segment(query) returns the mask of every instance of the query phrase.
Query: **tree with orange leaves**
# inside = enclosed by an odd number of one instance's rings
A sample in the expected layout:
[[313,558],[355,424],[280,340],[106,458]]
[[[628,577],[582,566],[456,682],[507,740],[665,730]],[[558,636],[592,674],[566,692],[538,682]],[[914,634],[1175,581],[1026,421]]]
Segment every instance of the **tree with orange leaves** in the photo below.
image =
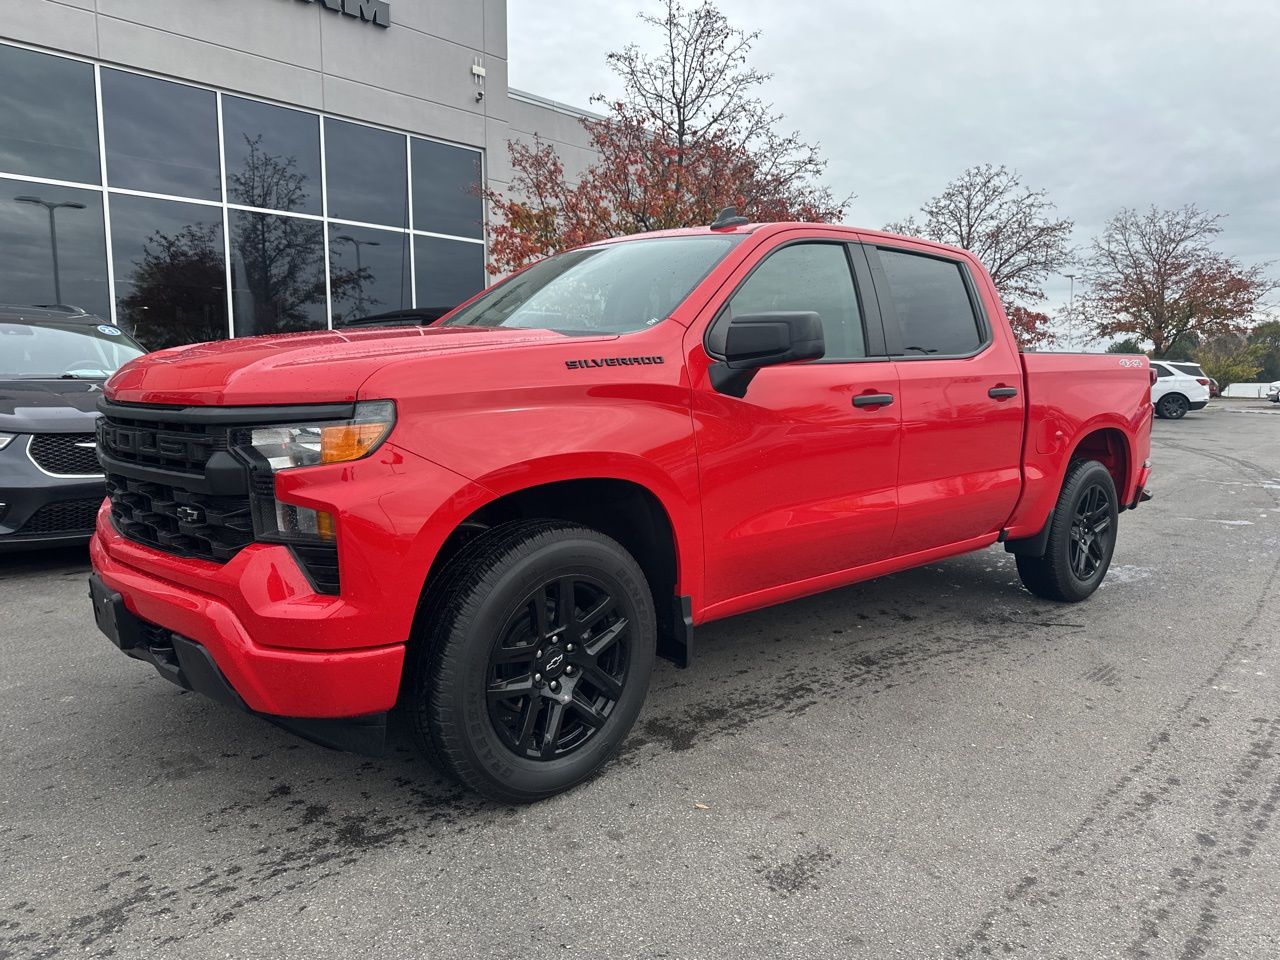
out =
[[542,141],[509,144],[514,174],[508,190],[485,193],[495,213],[489,247],[492,272],[506,273],[539,258],[585,243],[614,236],[710,223],[720,208],[732,205],[754,220],[839,221],[850,198],[838,201],[818,179],[826,167],[817,147],[777,130],[782,118],[756,94],[770,76],[748,67],[748,54],[759,33],[735,29],[711,1],[688,10],[676,0],[663,0],[659,15],[640,13],[640,20],[662,34],[658,53],[650,54],[633,45],[608,55],[608,63],[623,81],[624,95],[616,101],[594,98],[606,108],[603,118],[582,120],[598,157],[578,181],[570,181],[553,147]]
[[1267,275],[1268,263],[1246,267],[1211,248],[1211,242],[1221,231],[1221,215],[1208,215],[1191,204],[1175,210],[1119,211],[1094,241],[1084,276],[1090,289],[1086,299],[1094,333],[1100,338],[1128,334],[1152,344],[1152,356],[1160,358],[1177,342],[1244,334],[1262,309],[1264,298],[1278,287],[1276,281]]

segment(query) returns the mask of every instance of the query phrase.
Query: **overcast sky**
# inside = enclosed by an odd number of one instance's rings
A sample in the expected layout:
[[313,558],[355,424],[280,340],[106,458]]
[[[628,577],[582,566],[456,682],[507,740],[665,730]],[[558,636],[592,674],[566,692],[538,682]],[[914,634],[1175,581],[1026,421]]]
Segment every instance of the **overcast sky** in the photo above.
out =
[[[1119,207],[1195,203],[1208,211],[1228,214],[1219,247],[1248,263],[1280,259],[1280,4],[1272,0],[1083,0],[1050,3],[1024,0],[860,0],[856,2],[719,0],[719,6],[737,27],[761,30],[752,64],[774,75],[764,94],[806,139],[820,143],[828,160],[827,181],[836,195],[857,194],[845,217],[850,224],[875,227],[910,214],[965,167],[985,161],[1018,169],[1027,185],[1046,189],[1062,214],[1076,220],[1076,241],[1082,247]],[[620,86],[605,64],[605,53],[630,41],[651,46],[656,36],[634,18],[648,0],[509,0],[510,85],[582,107],[593,92],[616,93]],[[1051,284],[1049,308],[1066,301],[1067,281]]]

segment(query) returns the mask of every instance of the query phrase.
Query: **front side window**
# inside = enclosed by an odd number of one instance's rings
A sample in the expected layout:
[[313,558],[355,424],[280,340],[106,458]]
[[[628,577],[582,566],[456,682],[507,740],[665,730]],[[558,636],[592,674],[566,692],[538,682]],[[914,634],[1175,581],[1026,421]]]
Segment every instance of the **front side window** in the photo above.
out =
[[910,356],[961,356],[973,353],[981,347],[983,339],[960,263],[935,257],[881,248],[879,255],[899,325],[903,354]]
[[57,324],[32,324],[19,321],[0,321],[0,379],[106,379],[125,363],[143,354],[144,350],[128,336],[110,324],[77,323]]
[[709,335],[708,342],[712,352],[723,353],[729,318],[736,316],[765,313],[794,312],[816,312],[822,320],[826,360],[844,360],[866,358],[867,350],[864,324],[845,247],[839,243],[801,243],[787,246],[773,253],[748,277],[734,294]]
[[549,329],[568,334],[621,334],[642,330],[665,320],[722,258],[741,240],[741,236],[723,235],[694,236],[640,239],[574,250],[546,259],[498,285],[461,312],[446,321],[446,325]]

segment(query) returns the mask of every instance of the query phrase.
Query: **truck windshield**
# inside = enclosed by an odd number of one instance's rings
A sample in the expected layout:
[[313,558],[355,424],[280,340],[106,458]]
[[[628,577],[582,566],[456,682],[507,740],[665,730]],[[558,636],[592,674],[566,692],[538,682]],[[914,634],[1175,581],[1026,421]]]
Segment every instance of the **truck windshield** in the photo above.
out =
[[741,235],[696,235],[635,240],[570,251],[546,259],[491,289],[470,305],[444,321],[444,325],[550,329],[567,334],[629,333],[652,326],[665,319],[722,258],[741,240]]
[[40,324],[0,321],[0,379],[106,379],[125,363],[144,354],[144,349],[117,327],[106,323]]

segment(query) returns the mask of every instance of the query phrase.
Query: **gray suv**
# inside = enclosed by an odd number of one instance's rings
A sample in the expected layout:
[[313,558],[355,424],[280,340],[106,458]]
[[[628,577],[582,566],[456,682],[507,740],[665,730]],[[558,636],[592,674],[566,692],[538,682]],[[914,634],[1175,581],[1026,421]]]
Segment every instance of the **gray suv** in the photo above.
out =
[[0,306],[0,551],[88,542],[98,509],[105,495],[105,483],[96,454],[96,406],[106,379],[127,361],[144,354],[144,348],[116,326],[73,307]]

